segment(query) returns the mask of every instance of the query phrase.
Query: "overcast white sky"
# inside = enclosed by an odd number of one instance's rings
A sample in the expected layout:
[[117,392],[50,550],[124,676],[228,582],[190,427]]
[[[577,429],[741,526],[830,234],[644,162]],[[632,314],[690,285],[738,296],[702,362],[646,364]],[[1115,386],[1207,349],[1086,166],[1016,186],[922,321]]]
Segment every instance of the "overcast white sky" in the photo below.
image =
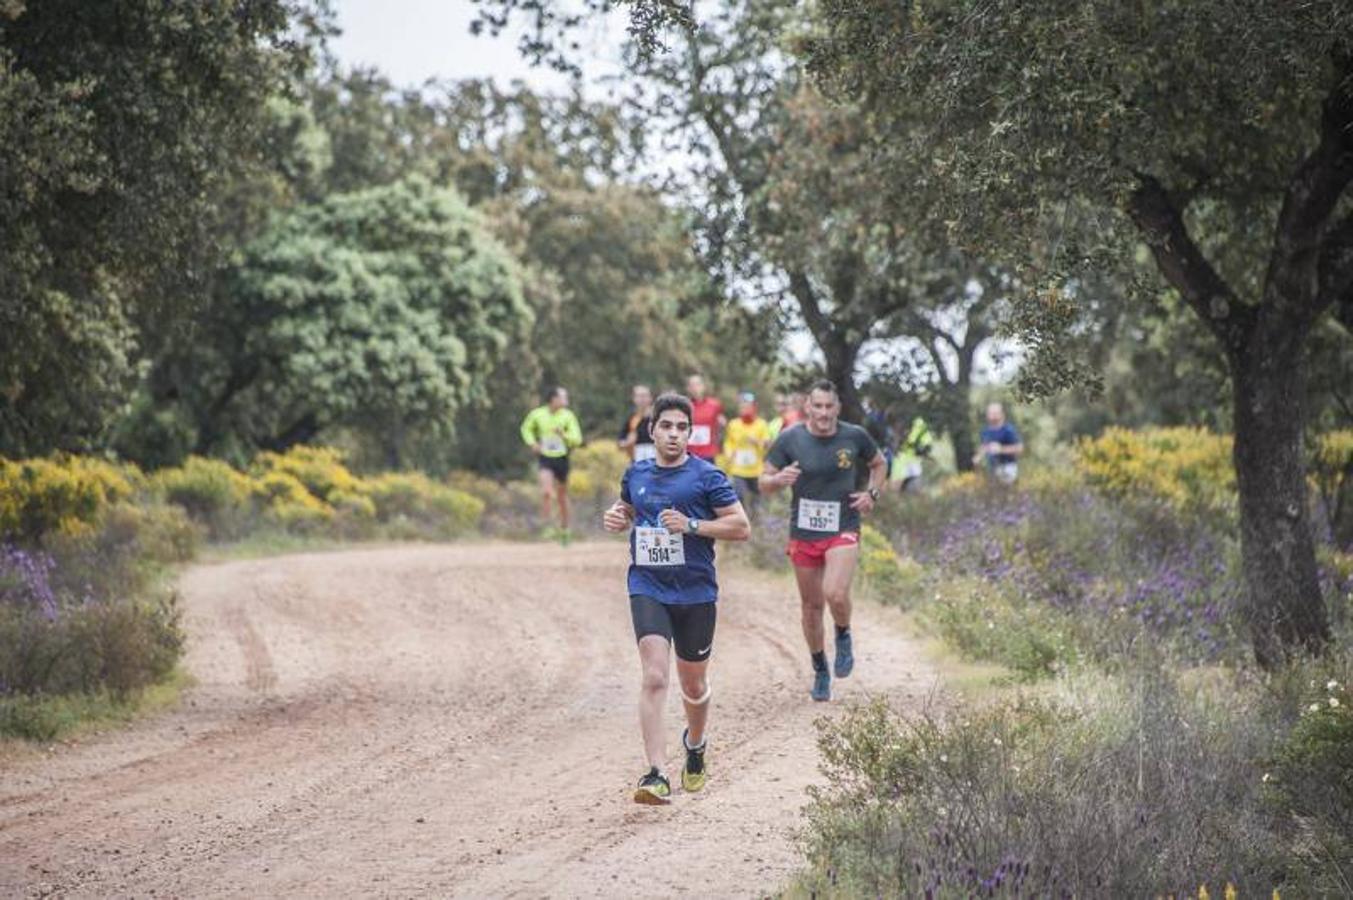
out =
[[[567,77],[546,68],[532,68],[518,53],[515,34],[493,38],[486,34],[476,37],[469,33],[470,24],[476,17],[477,7],[468,0],[336,0],[335,9],[342,34],[330,45],[343,64],[376,66],[400,86],[416,87],[430,78],[460,79],[489,77],[506,82],[517,78],[542,91],[566,91]],[[623,38],[624,14],[586,32],[581,40],[590,62],[583,67],[588,79],[619,70],[619,42]]]

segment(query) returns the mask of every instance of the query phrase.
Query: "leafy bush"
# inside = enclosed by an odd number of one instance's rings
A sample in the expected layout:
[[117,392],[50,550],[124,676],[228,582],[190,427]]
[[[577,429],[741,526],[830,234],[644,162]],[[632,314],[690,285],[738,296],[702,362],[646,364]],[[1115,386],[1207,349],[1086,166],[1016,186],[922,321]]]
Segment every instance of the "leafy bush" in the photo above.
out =
[[869,525],[864,525],[861,530],[861,548],[859,560],[859,569],[862,585],[876,597],[908,609],[913,605],[924,574],[921,566],[913,560],[900,558],[892,545],[881,532]]
[[[954,479],[931,496],[913,497],[881,509],[880,527],[889,528],[929,574],[921,614],[971,653],[989,654],[1029,675],[1040,669],[1035,663],[1078,658],[1110,662],[1134,641],[1146,639],[1171,646],[1179,659],[1192,662],[1245,658],[1250,648],[1236,616],[1241,592],[1238,539],[1216,517],[1185,515],[1158,500],[1114,497],[1087,488],[1074,473],[1031,476],[1013,490],[995,490],[982,482]],[[996,630],[995,617],[1005,620],[1033,642],[998,648],[978,636],[977,629]],[[943,603],[931,611],[932,598]],[[949,588],[962,584],[963,595]]]
[[255,482],[223,461],[191,455],[180,467],[163,469],[153,475],[153,482],[169,502],[176,504],[209,529],[214,538],[237,537],[245,527],[252,509],[252,500],[259,487]]
[[[0,696],[72,694],[108,691],[120,697],[160,680],[172,670],[183,647],[178,612],[172,595],[151,599],[138,599],[106,592],[106,584],[122,585],[138,583],[135,575],[113,573],[103,582],[71,583],[68,571],[65,580],[59,577],[68,561],[43,551],[0,546]],[[105,567],[117,556],[102,559]]]
[[600,440],[587,443],[570,454],[569,496],[579,499],[597,499],[607,504],[619,495],[620,480],[629,464],[628,456],[615,445],[614,441]]
[[1016,699],[942,721],[932,717],[903,718],[880,704],[854,709],[836,723],[823,721],[820,743],[828,783],[814,792],[804,844],[812,867],[802,886],[813,893],[855,896],[1192,896],[1200,884],[1237,885],[1241,896],[1270,896],[1275,889],[1294,896],[1316,896],[1338,876],[1329,860],[1301,868],[1291,866],[1305,840],[1290,816],[1274,815],[1263,801],[1270,788],[1262,761],[1282,738],[1285,713],[1256,684],[1230,683],[1217,690],[1188,690],[1154,673],[1146,662],[1130,679],[1089,683],[1067,682],[1061,697],[1045,700]]
[[92,528],[109,504],[131,498],[145,478],[134,466],[119,466],[89,457],[67,456],[12,461],[0,458],[0,535],[33,543],[49,533],[85,531]]
[[1353,714],[1345,684],[1332,677],[1311,691],[1300,717],[1274,753],[1271,772],[1265,775],[1271,790],[1270,801],[1282,816],[1296,824],[1305,841],[1296,848],[1296,855],[1308,878],[1321,885],[1320,894],[1335,895],[1353,883]]
[[1178,427],[1138,430],[1111,427],[1098,437],[1081,440],[1076,446],[1076,466],[1089,484],[1119,497],[1163,501],[1180,510],[1234,511],[1236,488],[1230,436],[1217,434],[1198,428]]
[[932,592],[921,606],[921,622],[966,658],[1002,664],[1026,681],[1047,677],[1080,661],[1082,646],[1095,640],[1082,633],[1083,626],[1076,618],[1046,605],[1024,603],[983,580],[972,578],[946,578],[927,581]]
[[476,496],[436,482],[419,473],[389,473],[370,480],[366,486],[374,503],[376,518],[382,523],[397,522],[401,519],[417,526],[413,533],[431,537],[457,537],[477,532],[486,506],[485,501]]
[[1319,435],[1314,450],[1312,464],[1312,478],[1323,507],[1333,539],[1342,544],[1353,542],[1353,429],[1346,429]]
[[364,493],[363,482],[344,466],[342,453],[334,448],[298,445],[283,453],[265,452],[258,455],[251,466],[252,474],[261,478],[273,473],[281,473],[293,477],[307,489],[314,498],[325,504],[332,504],[339,495],[353,496]]

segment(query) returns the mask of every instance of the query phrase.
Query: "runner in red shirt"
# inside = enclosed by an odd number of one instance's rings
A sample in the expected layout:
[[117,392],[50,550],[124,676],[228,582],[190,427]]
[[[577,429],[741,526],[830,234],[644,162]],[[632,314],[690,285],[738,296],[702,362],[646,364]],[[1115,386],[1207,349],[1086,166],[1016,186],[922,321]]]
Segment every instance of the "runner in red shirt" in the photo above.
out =
[[727,422],[721,402],[716,398],[706,396],[706,387],[703,377],[698,374],[691,374],[687,381],[687,392],[692,402],[693,414],[692,431],[688,446],[688,453],[709,461],[713,460],[722,444],[722,431]]

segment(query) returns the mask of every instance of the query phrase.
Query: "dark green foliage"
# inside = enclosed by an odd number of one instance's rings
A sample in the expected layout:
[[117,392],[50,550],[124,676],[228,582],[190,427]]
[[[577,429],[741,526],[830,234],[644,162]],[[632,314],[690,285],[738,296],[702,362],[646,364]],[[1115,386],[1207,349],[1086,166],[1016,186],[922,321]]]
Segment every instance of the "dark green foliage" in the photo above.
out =
[[91,4],[74,0],[10,1],[0,4],[0,222],[0,432],[0,452],[14,455],[97,446],[134,384],[138,362],[190,308],[217,255],[217,199],[224,183],[254,163],[256,137],[264,101],[305,53],[283,39],[291,6],[283,0],[216,2],[121,0]]

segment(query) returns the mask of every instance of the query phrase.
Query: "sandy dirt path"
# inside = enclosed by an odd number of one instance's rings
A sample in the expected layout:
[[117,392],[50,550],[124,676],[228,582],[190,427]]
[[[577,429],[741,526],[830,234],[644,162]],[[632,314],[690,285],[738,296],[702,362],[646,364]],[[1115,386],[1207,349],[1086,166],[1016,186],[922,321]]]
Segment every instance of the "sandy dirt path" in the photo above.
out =
[[[726,569],[714,663],[709,787],[661,809],[633,804],[630,789],[643,767],[635,713],[638,669],[622,580],[627,550],[618,540],[572,546],[497,543],[364,549],[197,566],[181,578],[190,643],[185,665],[197,681],[180,706],[131,728],[0,764],[0,896],[100,896],[709,896],[760,895],[784,886],[801,864],[792,843],[807,785],[819,778],[813,719],[876,693],[903,704],[921,701],[935,678],[890,611],[861,602],[856,621],[858,667],[828,707],[806,698],[809,675],[789,579],[734,567]],[[674,689],[669,718],[673,770],[680,733]]]

